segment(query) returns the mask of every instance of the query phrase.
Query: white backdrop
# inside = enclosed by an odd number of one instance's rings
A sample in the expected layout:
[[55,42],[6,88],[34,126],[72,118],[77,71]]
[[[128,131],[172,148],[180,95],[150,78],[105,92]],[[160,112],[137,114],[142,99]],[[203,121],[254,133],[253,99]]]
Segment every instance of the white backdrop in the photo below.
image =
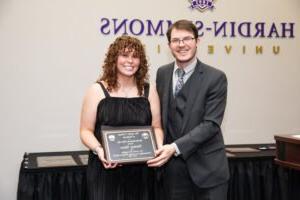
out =
[[[19,166],[24,152],[80,150],[84,148],[79,139],[79,118],[82,99],[86,89],[99,76],[101,64],[108,46],[115,38],[114,34],[104,35],[99,31],[101,24],[100,18],[134,19],[158,21],[163,20],[175,21],[184,17],[194,21],[200,20],[211,26],[213,21],[224,22],[265,22],[266,24],[288,22],[294,23],[294,38],[269,38],[215,37],[210,33],[201,38],[199,57],[202,61],[223,70],[227,75],[229,84],[227,109],[223,125],[224,135],[226,144],[247,143],[273,143],[273,135],[280,133],[300,133],[300,73],[299,44],[300,0],[271,0],[259,1],[219,0],[215,2],[215,10],[202,12],[188,9],[189,0],[174,1],[170,0],[164,1],[159,0],[145,1],[131,0],[127,1],[65,0],[0,0],[0,118],[1,129],[0,138],[1,163],[0,180],[0,199],[11,200],[16,199]],[[145,43],[151,67],[151,80],[155,81],[155,74],[158,66],[173,61],[168,49],[166,38],[161,36],[146,36],[145,34],[138,37]],[[280,53],[276,56],[272,51],[273,45],[280,46]],[[263,54],[256,54],[255,46],[263,46]],[[226,54],[225,45],[232,46],[231,54]],[[209,55],[209,45],[214,46],[214,53]],[[243,54],[242,46],[246,46],[246,53]],[[158,45],[161,49],[160,54],[157,50]]]

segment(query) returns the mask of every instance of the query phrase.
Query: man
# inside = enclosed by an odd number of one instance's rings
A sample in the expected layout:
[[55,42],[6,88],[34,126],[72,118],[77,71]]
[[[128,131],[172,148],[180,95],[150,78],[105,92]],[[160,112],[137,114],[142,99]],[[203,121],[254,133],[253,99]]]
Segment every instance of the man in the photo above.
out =
[[227,90],[227,80],[224,73],[199,61],[196,56],[199,41],[197,28],[192,22],[185,20],[180,20],[173,24],[168,30],[167,35],[170,49],[176,61],[159,68],[157,72],[157,89],[160,97],[162,112],[162,121],[165,134],[164,145],[156,152],[158,156],[147,163],[151,167],[165,166],[164,175],[166,183],[167,194],[170,200],[223,200],[227,199],[227,182],[229,178],[228,162],[226,157],[221,127],[226,104]]

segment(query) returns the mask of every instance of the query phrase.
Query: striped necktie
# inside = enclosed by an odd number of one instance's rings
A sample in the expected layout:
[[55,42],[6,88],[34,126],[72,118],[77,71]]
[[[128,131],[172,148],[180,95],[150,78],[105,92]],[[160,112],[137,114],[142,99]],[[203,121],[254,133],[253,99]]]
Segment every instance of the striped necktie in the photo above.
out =
[[182,88],[184,84],[184,80],[183,78],[185,74],[185,71],[183,69],[179,68],[178,68],[175,73],[176,73],[178,78],[175,88],[175,96],[177,96],[177,95]]

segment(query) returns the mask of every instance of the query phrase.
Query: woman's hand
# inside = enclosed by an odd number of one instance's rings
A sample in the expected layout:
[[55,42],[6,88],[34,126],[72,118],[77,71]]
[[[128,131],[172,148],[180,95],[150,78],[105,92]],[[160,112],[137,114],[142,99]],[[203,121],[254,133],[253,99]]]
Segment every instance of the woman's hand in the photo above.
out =
[[102,163],[104,167],[104,168],[109,169],[116,168],[118,165],[118,163],[108,162],[105,158],[104,150],[103,148],[99,146],[99,148],[98,146],[95,150],[98,156],[98,157]]

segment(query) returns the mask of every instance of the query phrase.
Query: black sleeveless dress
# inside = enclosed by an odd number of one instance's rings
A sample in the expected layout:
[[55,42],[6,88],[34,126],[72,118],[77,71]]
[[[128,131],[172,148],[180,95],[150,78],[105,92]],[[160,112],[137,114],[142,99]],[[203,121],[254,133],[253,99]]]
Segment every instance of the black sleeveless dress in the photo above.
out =
[[[90,152],[87,170],[87,187],[89,200],[154,200],[154,190],[155,184],[154,169],[148,168],[146,164],[136,164],[119,166],[113,169],[105,169],[97,156]],[[111,97],[103,85],[99,82],[106,97],[99,102],[97,110],[96,122],[94,134],[101,143],[101,125],[118,126],[138,126],[151,125],[152,117],[151,118],[150,104],[148,100],[149,88],[149,84],[146,85],[144,89],[144,96],[132,98]]]

